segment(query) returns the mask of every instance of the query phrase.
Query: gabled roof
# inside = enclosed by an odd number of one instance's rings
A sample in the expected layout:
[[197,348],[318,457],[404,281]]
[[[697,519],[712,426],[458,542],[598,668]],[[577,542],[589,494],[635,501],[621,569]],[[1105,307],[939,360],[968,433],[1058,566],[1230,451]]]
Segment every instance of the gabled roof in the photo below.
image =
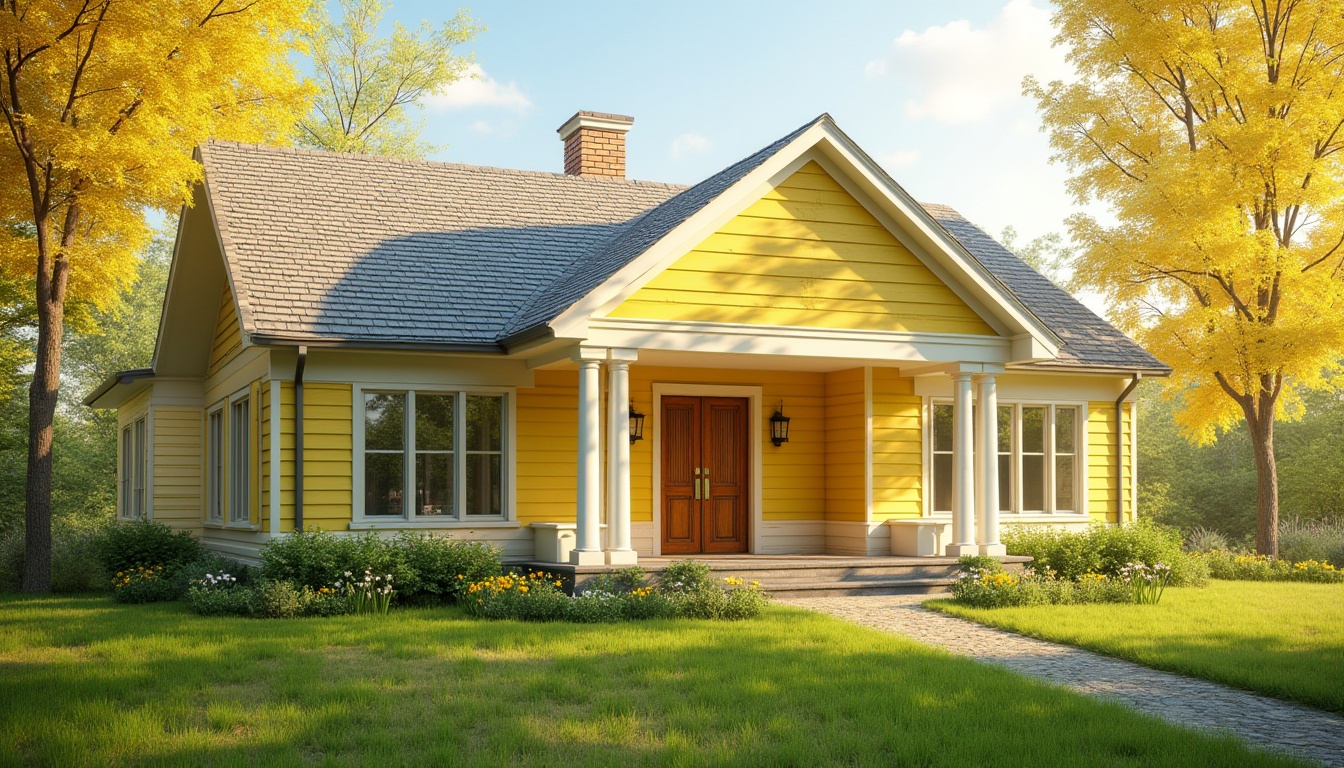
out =
[[[254,343],[348,343],[356,345],[500,350],[503,344],[545,332],[548,324],[817,125],[838,133],[827,115],[823,115],[693,187],[213,142],[201,148],[207,188],[244,329]],[[1004,298],[1064,342],[1056,359],[1041,367],[1121,369],[1166,374],[1167,367],[948,207],[925,206],[931,217],[990,277]]]

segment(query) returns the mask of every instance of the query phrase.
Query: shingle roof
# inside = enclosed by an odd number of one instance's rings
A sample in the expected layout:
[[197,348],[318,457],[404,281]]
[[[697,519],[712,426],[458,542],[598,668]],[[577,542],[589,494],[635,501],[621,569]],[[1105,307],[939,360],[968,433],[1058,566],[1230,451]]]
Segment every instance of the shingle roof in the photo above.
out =
[[[693,187],[641,182],[215,142],[201,147],[205,174],[244,328],[255,339],[499,348],[500,342],[545,325],[816,123],[822,116]],[[1055,367],[1167,371],[1152,356],[947,206],[925,206],[929,213],[1065,343]]]

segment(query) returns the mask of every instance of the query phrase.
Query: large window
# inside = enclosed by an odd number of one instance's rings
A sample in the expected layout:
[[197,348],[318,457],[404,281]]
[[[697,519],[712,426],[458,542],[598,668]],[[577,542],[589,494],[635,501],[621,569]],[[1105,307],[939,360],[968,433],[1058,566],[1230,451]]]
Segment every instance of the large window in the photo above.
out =
[[249,523],[251,511],[250,467],[250,404],[247,398],[233,401],[230,406],[228,477],[229,481],[229,523]]
[[[1016,513],[1078,513],[1079,481],[1079,410],[1077,406],[1005,404],[998,407],[998,431],[996,442],[1000,511]],[[932,467],[930,472],[932,512],[950,512],[952,508],[953,466],[953,405],[936,402],[932,407],[931,449]]]
[[121,471],[118,479],[121,517],[128,519],[141,519],[146,517],[147,509],[147,471],[148,467],[147,422],[145,417],[141,417],[121,430]]
[[433,520],[502,517],[504,513],[504,451],[503,440],[505,404],[504,395],[408,391],[363,392],[363,517],[370,519],[414,519]]

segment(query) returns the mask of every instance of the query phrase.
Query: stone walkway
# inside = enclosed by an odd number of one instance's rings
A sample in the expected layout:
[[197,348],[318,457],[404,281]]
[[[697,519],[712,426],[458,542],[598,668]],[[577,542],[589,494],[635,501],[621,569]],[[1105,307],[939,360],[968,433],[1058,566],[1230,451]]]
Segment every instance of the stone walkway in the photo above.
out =
[[858,624],[902,635],[1086,694],[1114,700],[1177,725],[1231,733],[1258,747],[1286,752],[1326,765],[1344,768],[1344,717],[1245,692],[1215,683],[1163,672],[1079,649],[1012,634],[921,608],[919,604],[929,596],[889,596],[782,598],[781,603],[823,612]]

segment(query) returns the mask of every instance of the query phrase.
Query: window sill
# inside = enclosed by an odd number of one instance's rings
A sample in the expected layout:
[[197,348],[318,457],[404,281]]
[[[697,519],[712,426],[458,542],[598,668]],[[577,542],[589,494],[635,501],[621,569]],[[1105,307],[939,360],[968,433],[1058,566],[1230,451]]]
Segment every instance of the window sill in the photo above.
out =
[[517,521],[496,519],[475,521],[452,520],[356,520],[349,523],[348,529],[353,531],[370,530],[408,530],[431,529],[473,529],[496,528],[521,528],[522,524]]
[[202,526],[207,529],[218,530],[231,530],[249,532],[256,532],[262,530],[262,526],[258,524],[225,523],[209,521],[203,521]]

